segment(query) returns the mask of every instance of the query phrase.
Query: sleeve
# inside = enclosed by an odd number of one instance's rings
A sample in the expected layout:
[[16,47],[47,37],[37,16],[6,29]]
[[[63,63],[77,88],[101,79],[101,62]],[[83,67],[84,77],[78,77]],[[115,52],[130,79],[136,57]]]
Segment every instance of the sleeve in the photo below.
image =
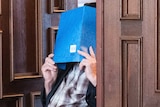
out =
[[48,95],[47,97],[46,94],[44,86],[41,92],[40,99],[41,97],[41,102],[43,107],[47,107],[47,105],[48,105],[51,98],[55,91],[54,85],[53,84],[53,89],[51,91]]
[[42,92],[41,90],[41,95],[40,95],[42,106],[45,107],[46,105],[46,97],[45,88],[43,88]]
[[96,87],[94,87],[90,82],[89,84],[86,95],[86,101],[90,107],[96,107]]

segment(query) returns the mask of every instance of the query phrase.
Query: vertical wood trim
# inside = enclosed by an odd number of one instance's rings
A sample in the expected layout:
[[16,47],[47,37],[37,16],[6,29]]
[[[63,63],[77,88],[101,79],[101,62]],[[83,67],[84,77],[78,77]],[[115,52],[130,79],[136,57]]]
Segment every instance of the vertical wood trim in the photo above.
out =
[[56,33],[58,29],[58,27],[52,27],[50,28],[49,29],[49,34],[50,46],[50,50],[49,48],[50,53],[54,53],[54,47],[55,41]]
[[48,0],[48,13],[50,14],[54,12],[54,0]]
[[[143,82],[142,79],[142,37],[138,37],[126,36],[125,37],[121,37],[121,43],[120,41],[121,45],[120,43],[121,49],[121,57],[120,61],[121,69],[120,73],[121,83],[120,94],[121,98],[120,97],[121,101],[121,107],[127,107],[129,106],[128,99],[129,94],[128,89],[129,85],[128,81],[129,74],[128,74],[130,70],[128,67],[129,49],[128,51],[129,45],[130,44],[132,44],[137,45],[138,49],[137,50],[137,58],[138,56],[137,61],[138,59],[137,67],[138,79],[137,83],[138,85],[137,89],[138,91],[137,95],[138,93],[138,98],[134,98],[138,100],[137,101],[138,106],[136,107],[142,107],[143,102],[142,97]],[[137,43],[134,42],[136,41]],[[131,65],[130,66],[131,68]]]
[[160,14],[159,9],[159,5],[160,7],[159,1],[155,0],[155,8],[154,12],[155,10],[155,15],[157,16],[154,16],[158,18],[156,19],[155,20],[155,92],[160,93],[160,89],[158,89],[159,80],[158,82],[159,79],[158,78],[160,78],[160,77],[158,77],[158,72],[160,72],[159,69],[159,65],[158,67],[159,59],[158,61],[159,57],[159,53],[160,54],[158,50],[160,40],[159,42],[160,39],[159,38],[160,33],[159,32],[160,23],[159,25],[160,19],[159,21],[160,16],[159,18],[160,15],[159,12]]
[[13,81],[14,79],[14,67],[13,63],[14,65],[13,59],[14,61],[13,56],[14,56],[13,53],[13,0],[9,0],[9,20],[10,18],[9,23],[9,29],[10,39],[11,37],[10,42],[11,42],[10,45],[10,67],[11,69],[10,74],[11,72],[10,76],[10,80]]
[[[121,79],[121,88],[120,86],[121,90],[121,95],[119,96],[122,96],[122,102],[121,100],[122,107],[127,107],[127,86],[128,88],[127,80],[128,82],[127,74],[128,76],[127,67],[127,62],[128,58],[127,58],[123,60],[123,57],[123,56],[127,56],[128,50],[128,44],[126,43],[123,44],[123,40],[121,41],[121,45],[119,46],[123,47],[121,51],[124,53],[121,55],[120,55],[122,58],[123,62],[121,61],[123,63],[120,63],[121,67],[121,69],[123,69],[122,71],[121,71],[120,75]],[[123,74],[122,72],[124,69],[124,72]]]
[[120,0],[120,19],[141,19],[142,15],[142,0]]
[[20,97],[16,102],[16,107],[23,107],[24,103],[23,105],[23,97]]
[[[38,0],[35,0],[35,24],[36,22],[35,26],[36,24],[35,28],[35,32],[36,36],[35,34],[36,38],[36,73],[40,72],[39,71],[39,66],[38,68],[39,63],[38,65],[39,60],[39,56],[37,55],[39,55],[39,51],[38,51],[40,48],[38,42],[39,44],[41,36],[39,35],[38,34],[38,30],[39,32],[38,27],[38,19],[39,21],[38,17],[39,19],[38,14],[39,14],[38,9]],[[41,0],[39,0],[39,1],[40,1]]]
[[2,79],[2,31],[0,31],[0,99],[1,99],[3,95],[3,91],[2,88],[3,90],[2,86],[3,88]]
[[36,15],[36,35],[37,39],[36,44],[37,42],[36,50],[37,48],[36,52],[37,56],[36,60],[38,61],[37,64],[36,68],[37,68],[36,72],[39,74],[41,74],[41,67],[43,62],[42,61],[42,45],[43,47],[42,40],[42,9],[41,11],[42,7],[42,6],[41,2],[42,4],[41,0],[35,0],[36,4],[35,2],[36,12],[35,11]]
[[0,15],[2,15],[2,4],[1,0],[0,1]]
[[106,106],[104,104],[104,67],[103,69],[104,65],[104,60],[103,56],[104,58],[103,52],[104,54],[104,45],[103,47],[104,43],[104,23],[103,25],[104,20],[103,19],[104,15],[103,10],[104,12],[104,1],[102,0],[98,0],[96,1],[97,3],[96,13],[97,18],[96,22],[99,22],[96,24],[97,28],[97,33],[96,46],[96,50],[97,54],[96,52],[97,56],[96,54],[97,62],[97,98],[96,96],[97,100],[97,107],[102,107]]

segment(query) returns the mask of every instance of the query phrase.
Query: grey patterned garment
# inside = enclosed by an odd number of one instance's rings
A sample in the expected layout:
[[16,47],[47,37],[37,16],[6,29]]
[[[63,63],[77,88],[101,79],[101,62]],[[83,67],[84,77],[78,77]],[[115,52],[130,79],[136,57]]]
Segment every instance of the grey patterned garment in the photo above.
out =
[[85,71],[80,71],[79,69],[79,65],[77,64],[72,68],[74,69],[71,69],[66,77],[65,77],[57,90],[50,100],[50,104],[49,102],[48,107],[86,107],[88,106],[85,99],[88,86],[89,82],[89,80],[87,78],[85,73],[83,72]]

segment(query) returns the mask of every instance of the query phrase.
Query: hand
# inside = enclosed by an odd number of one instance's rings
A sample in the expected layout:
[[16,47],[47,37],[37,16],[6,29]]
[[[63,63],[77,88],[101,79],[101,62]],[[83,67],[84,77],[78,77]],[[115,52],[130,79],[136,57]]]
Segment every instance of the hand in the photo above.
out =
[[96,86],[96,57],[92,47],[89,47],[89,52],[90,54],[87,53],[83,51],[78,50],[78,53],[86,58],[82,59],[82,60],[79,65],[80,71],[81,69],[82,71],[83,67],[87,77],[91,83],[95,86]]
[[52,85],[55,81],[57,77],[58,72],[57,69],[57,65],[56,67],[55,63],[52,58],[54,55],[53,54],[49,54],[51,55],[47,55],[49,56],[45,58],[45,61],[41,68],[42,73],[44,80],[44,86],[46,90],[46,94],[47,96],[50,91],[51,91]]

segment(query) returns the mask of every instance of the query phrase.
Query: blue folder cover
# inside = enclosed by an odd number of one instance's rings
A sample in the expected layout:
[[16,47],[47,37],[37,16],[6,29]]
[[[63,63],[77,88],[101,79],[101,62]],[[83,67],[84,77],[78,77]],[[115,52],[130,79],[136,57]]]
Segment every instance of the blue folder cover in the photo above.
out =
[[79,62],[81,61],[83,57],[78,54],[77,51],[78,50],[88,51],[89,46],[92,46],[94,50],[95,53],[96,49],[96,9],[93,7],[86,6],[82,6],[71,10],[69,10],[61,14],[60,18],[59,27],[57,34],[56,39],[54,50],[54,55],[53,60],[57,63],[77,62]]

